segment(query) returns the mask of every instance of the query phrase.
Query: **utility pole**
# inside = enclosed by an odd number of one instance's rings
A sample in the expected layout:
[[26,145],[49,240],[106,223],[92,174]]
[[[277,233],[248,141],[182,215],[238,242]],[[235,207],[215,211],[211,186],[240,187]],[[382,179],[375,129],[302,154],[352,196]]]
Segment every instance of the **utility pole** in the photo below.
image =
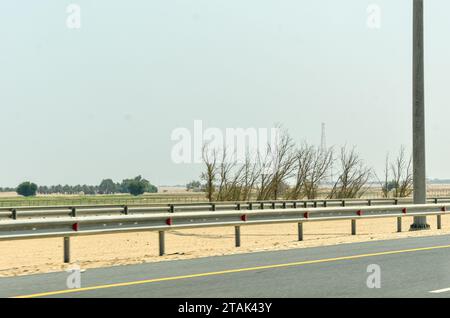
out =
[[326,150],[326,136],[325,127],[325,123],[322,123],[321,126],[321,150],[324,151]]
[[[426,178],[425,143],[425,125],[424,102],[424,46],[423,5],[423,0],[413,0],[413,91],[413,168],[414,204],[426,204]],[[429,228],[425,216],[414,217],[414,221],[409,230],[420,230]]]

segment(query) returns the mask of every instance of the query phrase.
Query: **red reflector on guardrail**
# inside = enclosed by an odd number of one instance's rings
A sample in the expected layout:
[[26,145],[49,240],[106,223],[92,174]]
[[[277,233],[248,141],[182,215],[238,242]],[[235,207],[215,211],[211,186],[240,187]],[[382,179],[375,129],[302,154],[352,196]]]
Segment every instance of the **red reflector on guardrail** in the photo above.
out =
[[248,217],[247,219],[247,214],[246,216],[245,214],[241,216],[241,220],[243,221],[247,221]]
[[407,209],[405,208],[403,208],[402,211],[403,214],[406,214],[407,213]]
[[304,214],[304,218],[309,218],[309,212],[305,212]]
[[79,231],[79,223],[76,223],[72,225],[72,229],[75,231]]
[[166,224],[170,226],[174,223],[173,222],[172,218],[168,218],[166,221]]
[[362,214],[362,210],[358,210],[357,213],[358,216],[361,216]]

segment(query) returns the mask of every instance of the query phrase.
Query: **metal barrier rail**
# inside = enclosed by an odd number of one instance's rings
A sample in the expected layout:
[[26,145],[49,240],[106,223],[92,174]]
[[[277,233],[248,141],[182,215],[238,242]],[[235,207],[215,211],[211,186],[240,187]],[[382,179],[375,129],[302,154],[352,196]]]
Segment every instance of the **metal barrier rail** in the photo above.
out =
[[164,193],[166,194],[155,195],[147,194],[137,197],[114,195],[116,196],[87,195],[79,197],[65,196],[57,197],[53,196],[49,197],[43,196],[26,199],[16,198],[4,198],[0,199],[0,207],[17,206],[39,206],[58,205],[62,206],[71,205],[85,205],[108,204],[115,204],[119,205],[156,203],[187,202],[205,202],[205,194],[197,193],[172,194]]
[[[0,221],[3,219],[12,219],[25,218],[78,216],[101,215],[123,215],[147,213],[152,213],[206,211],[217,211],[252,210],[261,210],[283,208],[308,208],[350,206],[366,205],[371,206],[393,204],[395,205],[412,203],[412,199],[409,198],[395,199],[338,199],[316,200],[293,200],[234,202],[214,202],[192,203],[155,204],[139,205],[90,205],[68,206],[24,207],[4,207],[0,208]],[[429,198],[427,203],[450,203],[450,198]]]
[[401,221],[404,216],[428,216],[433,215],[437,216],[437,228],[442,229],[441,215],[447,214],[450,203],[443,204],[404,205],[339,207],[313,208],[293,208],[266,210],[217,211],[216,213],[204,212],[169,213],[142,214],[115,216],[77,216],[58,218],[18,220],[9,220],[0,222],[0,240],[13,240],[39,238],[64,237],[64,262],[70,262],[70,237],[75,236],[97,235],[101,234],[146,231],[159,231],[159,254],[164,255],[165,251],[165,231],[176,229],[187,229],[207,227],[235,226],[235,244],[237,248],[241,245],[240,232],[240,226],[244,225],[290,223],[298,223],[298,241],[303,240],[303,223],[318,221],[351,220],[351,234],[356,236],[356,223],[358,219],[397,217],[397,231],[402,232]]

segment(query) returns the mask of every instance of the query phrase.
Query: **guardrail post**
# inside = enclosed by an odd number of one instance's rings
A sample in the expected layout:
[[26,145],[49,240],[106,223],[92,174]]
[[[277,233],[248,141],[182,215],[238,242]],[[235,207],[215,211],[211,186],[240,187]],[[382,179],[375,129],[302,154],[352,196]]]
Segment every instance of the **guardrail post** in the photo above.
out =
[[237,203],[236,209],[239,210],[241,210],[241,204],[239,203]]
[[357,220],[353,219],[351,221],[351,231],[352,235],[356,235],[356,221]]
[[174,213],[174,206],[172,203],[170,206],[170,213]]
[[341,202],[341,206],[344,207],[345,207],[345,200],[342,200]]
[[273,210],[274,209],[276,208],[276,203],[274,202],[273,201],[271,205]]
[[327,202],[325,199],[323,202],[323,207],[327,207]]
[[248,205],[248,209],[251,210],[253,210],[253,203],[250,202]]
[[285,209],[286,209],[286,202],[283,202],[282,204],[282,208]]
[[165,253],[165,232],[163,231],[159,231],[159,256],[163,256]]
[[293,203],[293,208],[297,208],[297,203],[295,200]]
[[370,198],[368,201],[368,206],[371,206],[372,205],[372,201]]
[[397,232],[402,232],[402,219],[401,217],[397,217]]
[[241,237],[240,226],[235,226],[235,247],[240,247],[241,245]]
[[264,204],[262,201],[260,204],[260,209],[263,210],[264,208]]
[[63,240],[63,250],[64,254],[63,259],[64,257],[64,263],[70,263],[70,237],[64,237]]
[[314,204],[314,208],[317,208],[317,201],[314,201],[313,206]]
[[298,241],[303,241],[303,224],[304,223],[300,222],[298,224]]
[[15,209],[13,209],[11,210],[12,214],[12,218],[13,220],[17,220],[17,210]]
[[438,204],[438,198],[435,198],[434,201],[435,204]]
[[216,211],[216,204],[213,203],[211,206],[211,210],[214,211]]
[[76,217],[77,215],[76,208],[71,208],[71,215],[72,217]]
[[442,228],[441,219],[441,215],[437,215],[437,229],[441,229]]
[[308,202],[306,201],[304,201],[303,206],[305,208],[307,208],[308,204]]
[[126,215],[128,215],[128,206],[124,206],[124,211],[122,212]]

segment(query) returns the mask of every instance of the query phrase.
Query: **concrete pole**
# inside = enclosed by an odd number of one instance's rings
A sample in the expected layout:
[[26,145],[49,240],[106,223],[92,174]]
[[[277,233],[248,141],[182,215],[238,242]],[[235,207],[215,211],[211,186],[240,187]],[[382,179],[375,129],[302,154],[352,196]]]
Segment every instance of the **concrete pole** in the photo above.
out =
[[[413,0],[413,172],[414,204],[426,204],[426,178],[425,145],[425,125],[424,102],[424,41],[423,18],[423,0]],[[429,229],[425,216],[414,217],[414,221],[409,230]]]

